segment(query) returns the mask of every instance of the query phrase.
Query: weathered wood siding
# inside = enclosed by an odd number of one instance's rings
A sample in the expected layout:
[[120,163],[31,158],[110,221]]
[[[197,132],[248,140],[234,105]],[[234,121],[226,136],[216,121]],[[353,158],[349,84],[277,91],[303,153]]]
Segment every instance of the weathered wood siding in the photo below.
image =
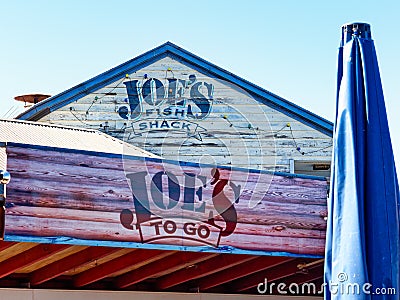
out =
[[[168,159],[185,161],[210,163],[265,170],[289,171],[289,160],[330,161],[331,155],[331,138],[304,124],[256,100],[244,91],[228,83],[207,76],[170,57],[166,57],[124,78],[119,79],[107,86],[51,113],[40,120],[52,123],[98,129]],[[127,90],[127,83],[137,80],[138,94],[153,93],[146,99],[141,99],[141,116],[136,118],[132,117]],[[205,108],[201,108],[201,101],[210,106],[209,113],[202,115]],[[176,78],[176,86],[169,84]],[[186,98],[185,105],[179,102]],[[193,110],[190,116],[189,107]],[[154,96],[160,91],[159,97]],[[201,82],[200,86],[193,87]],[[196,105],[196,96],[199,100]]]
[[[75,243],[90,245],[116,245],[128,247],[147,247],[162,246],[174,249],[189,249],[194,246],[204,246],[201,251],[223,251],[241,253],[261,253],[282,252],[297,255],[323,255],[324,248],[326,205],[326,181],[296,176],[289,177],[267,172],[257,172],[240,169],[218,168],[218,172],[211,166],[188,164],[181,164],[155,159],[91,153],[25,145],[7,145],[8,168],[13,178],[9,184],[6,215],[6,240],[30,241],[33,236],[48,242]],[[139,203],[147,208],[148,215],[140,213]],[[183,225],[192,222],[185,232]],[[163,227],[169,220],[169,227]],[[170,229],[176,224],[176,231]],[[135,203],[133,196],[140,200]]]

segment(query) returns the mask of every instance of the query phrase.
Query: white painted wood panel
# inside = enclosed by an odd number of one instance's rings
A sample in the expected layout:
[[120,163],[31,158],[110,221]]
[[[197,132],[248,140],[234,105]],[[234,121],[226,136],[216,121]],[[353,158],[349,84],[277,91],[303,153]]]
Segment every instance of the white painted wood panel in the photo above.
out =
[[[250,168],[286,171],[290,172],[290,161],[331,161],[332,141],[330,137],[256,100],[243,90],[228,83],[209,77],[170,57],[166,57],[113,83],[90,94],[40,119],[51,123],[97,129],[162,156],[167,159],[176,159],[194,162],[206,162]],[[118,112],[122,107],[129,111],[130,107],[126,85],[127,81],[138,80],[136,91],[143,94],[144,86],[152,87],[153,95],[156,95],[155,81],[149,81],[152,77],[162,83],[163,87],[157,90],[163,92],[163,96],[144,99],[140,98],[142,115],[136,119],[123,119]],[[210,104],[211,110],[205,119],[192,118],[188,113],[189,105],[199,113],[199,109],[190,93],[193,85],[204,82],[196,88]],[[177,94],[182,97],[167,98],[168,94],[173,92],[173,86],[167,84],[173,79],[177,79]],[[187,100],[183,108],[178,105],[182,98]],[[166,108],[172,109],[171,115],[164,112]],[[160,101],[160,105],[151,105],[152,101]]]

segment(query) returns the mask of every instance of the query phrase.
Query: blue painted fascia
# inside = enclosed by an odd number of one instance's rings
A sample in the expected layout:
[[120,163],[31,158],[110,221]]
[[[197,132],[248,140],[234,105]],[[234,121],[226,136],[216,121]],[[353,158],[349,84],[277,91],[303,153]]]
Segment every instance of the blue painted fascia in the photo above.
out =
[[128,73],[134,72],[167,55],[166,51],[164,50],[166,43],[131,60],[128,61],[101,74],[97,76],[43,101],[33,106],[29,109],[17,116],[17,119],[26,120],[32,120],[32,117],[48,108],[50,113],[97,90],[123,77]]
[[47,237],[43,236],[21,235],[15,235],[6,233],[3,240],[9,242],[14,242],[56,244],[91,246],[113,247],[124,248],[158,250],[181,251],[224,254],[242,254],[246,255],[269,256],[300,257],[298,258],[323,258],[323,255],[319,255],[274,251],[250,250],[224,246],[216,248],[208,246],[185,246],[161,244],[150,244],[134,242],[115,241],[97,240],[91,240],[79,239],[66,236],[55,236]]
[[234,74],[208,62],[201,58],[179,47],[175,46],[181,51],[179,54],[171,51],[172,54],[178,55],[177,59],[181,58],[181,62],[190,64],[192,66],[198,66],[200,67],[199,71],[215,77],[232,83],[240,87],[248,92],[259,101],[315,129],[329,136],[333,136],[333,123],[299,106],[244,79]]
[[59,94],[40,102],[18,116],[17,119],[28,120],[34,120],[36,115],[46,110],[50,113],[103,87],[124,77],[125,74],[134,72],[152,63],[169,55],[180,61],[189,65],[206,74],[232,83],[242,88],[248,92],[259,101],[329,136],[332,136],[333,128],[333,123],[291,102],[268,91],[238,76],[215,65],[186,50],[183,49],[170,42],[166,43],[103,73]]

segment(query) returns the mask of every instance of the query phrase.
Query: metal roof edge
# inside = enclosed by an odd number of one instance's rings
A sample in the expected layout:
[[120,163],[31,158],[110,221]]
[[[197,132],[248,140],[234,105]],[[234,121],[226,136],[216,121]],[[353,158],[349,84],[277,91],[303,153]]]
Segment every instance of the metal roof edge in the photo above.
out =
[[[54,124],[47,123],[43,122],[38,122],[22,120],[8,119],[0,119],[0,125],[2,122],[13,123],[24,124],[32,126],[46,127],[55,128],[63,130],[70,130],[78,132],[82,132],[99,135],[111,142],[120,144],[124,147],[134,150],[146,155],[149,155],[154,158],[159,158],[159,156],[155,154],[149,152],[136,146],[129,144],[122,140],[113,137],[98,130],[84,128],[69,126]],[[8,142],[9,144],[12,142]],[[1,146],[1,141],[0,144]]]
[[97,133],[101,133],[100,131],[88,128],[84,128],[78,127],[68,126],[43,122],[38,122],[26,120],[18,119],[1,119],[0,117],[0,122],[17,123],[22,124],[26,124],[36,126],[40,126],[57,128],[61,129],[72,130],[88,132]]

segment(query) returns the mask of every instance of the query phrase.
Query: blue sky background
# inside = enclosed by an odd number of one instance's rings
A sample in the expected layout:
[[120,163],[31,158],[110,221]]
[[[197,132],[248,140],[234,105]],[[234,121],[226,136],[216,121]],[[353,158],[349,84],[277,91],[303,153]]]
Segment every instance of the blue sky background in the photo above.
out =
[[58,1],[10,1],[0,0],[0,117],[10,116],[23,109],[13,100],[14,96],[29,93],[41,93],[54,95],[161,44],[170,41],[197,55],[303,107],[333,121],[335,99],[337,51],[340,39],[340,28],[342,24],[357,21],[370,23],[377,50],[397,167],[400,165],[400,106],[399,102],[400,88],[399,74],[400,68],[400,1],[306,1],[255,1],[216,0],[188,1],[123,1],[78,0]]

